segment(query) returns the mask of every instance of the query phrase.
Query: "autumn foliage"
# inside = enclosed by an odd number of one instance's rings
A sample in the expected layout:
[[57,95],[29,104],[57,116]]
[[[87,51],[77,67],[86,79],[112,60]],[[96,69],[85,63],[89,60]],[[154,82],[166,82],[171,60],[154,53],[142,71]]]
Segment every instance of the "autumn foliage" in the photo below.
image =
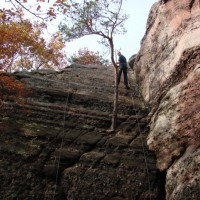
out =
[[17,0],[7,1],[5,0],[5,2],[10,3],[16,8],[18,8],[22,9],[30,14],[34,17],[45,20],[50,21],[51,21],[56,18],[59,14],[64,14],[67,12],[67,8],[70,6],[67,4],[67,0],[27,0]]
[[11,100],[17,102],[18,104],[22,104],[23,100],[19,98],[27,97],[30,93],[27,89],[25,85],[22,83],[17,81],[13,78],[9,76],[4,73],[1,72],[0,75],[0,108],[2,107],[4,102],[7,100]]
[[57,68],[61,67],[64,63],[65,59],[65,55],[63,50],[65,46],[60,35],[59,34],[55,34],[50,38],[48,42],[44,39],[43,31],[46,27],[45,23],[41,22],[32,22],[23,19],[23,14],[20,12],[14,12],[10,10],[5,10],[0,10],[0,68],[6,71],[10,71],[26,69],[28,70],[32,69],[47,68]]
[[[26,6],[28,2],[34,3],[26,0],[19,0],[17,1],[13,0],[12,4],[16,3],[14,7],[8,9],[1,7],[0,12],[0,108],[6,100],[13,100],[19,104],[22,98],[28,95],[28,93],[25,85],[17,81],[4,73],[2,71],[11,72],[18,70],[31,70],[45,68],[58,69],[66,66],[67,59],[66,58],[64,49],[65,45],[60,34],[58,32],[51,35],[46,32],[47,25],[47,21],[38,20],[37,16],[40,16],[40,9],[39,5],[35,10],[34,17],[25,18],[24,12],[28,10]],[[50,17],[55,17],[54,13],[53,8],[49,8],[48,13]],[[55,1],[56,5],[61,6],[59,5],[65,1]],[[39,4],[45,1],[37,1]],[[12,1],[5,1],[5,4],[10,2]],[[39,21],[33,21],[33,19],[37,20]],[[29,14],[32,13],[31,9]]]
[[94,64],[99,65],[103,65],[108,64],[108,61],[104,59],[103,58],[98,51],[96,52],[91,51],[86,48],[81,48],[77,53],[73,54],[73,56],[68,60],[72,63],[75,63],[85,65]]

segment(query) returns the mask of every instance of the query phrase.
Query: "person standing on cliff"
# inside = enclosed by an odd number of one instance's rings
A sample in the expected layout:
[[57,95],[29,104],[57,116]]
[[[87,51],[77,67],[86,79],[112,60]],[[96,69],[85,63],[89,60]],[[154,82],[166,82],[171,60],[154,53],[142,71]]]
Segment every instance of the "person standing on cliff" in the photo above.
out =
[[118,78],[118,85],[119,85],[121,77],[122,72],[123,72],[124,78],[124,82],[126,89],[130,89],[130,87],[128,85],[127,69],[127,62],[125,56],[122,55],[120,51],[116,54],[120,57],[119,58],[117,64],[119,65]]

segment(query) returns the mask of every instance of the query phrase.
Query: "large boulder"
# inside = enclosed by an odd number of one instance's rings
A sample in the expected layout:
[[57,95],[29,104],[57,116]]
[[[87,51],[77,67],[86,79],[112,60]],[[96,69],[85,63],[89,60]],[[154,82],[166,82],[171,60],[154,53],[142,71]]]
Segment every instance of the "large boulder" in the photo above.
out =
[[200,199],[200,128],[200,103],[199,99],[200,93],[200,37],[200,12],[199,1],[191,0],[170,0],[162,4],[158,2],[153,5],[150,12],[148,20],[146,33],[142,41],[140,50],[137,56],[135,63],[137,81],[141,92],[146,102],[150,104],[152,109],[151,114],[151,121],[150,132],[147,143],[150,149],[154,151],[157,157],[157,167],[161,170],[167,172],[166,183],[166,199],[175,200],[190,199],[195,200]]
[[135,59],[136,61],[137,54],[133,54],[135,55],[132,55],[129,59],[128,63],[131,69],[134,69]]

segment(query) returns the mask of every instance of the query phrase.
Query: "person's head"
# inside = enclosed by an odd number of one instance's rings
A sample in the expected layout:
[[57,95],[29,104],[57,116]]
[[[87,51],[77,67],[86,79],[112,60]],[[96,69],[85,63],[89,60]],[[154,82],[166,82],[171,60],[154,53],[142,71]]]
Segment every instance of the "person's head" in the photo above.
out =
[[118,50],[117,55],[120,56],[121,54],[120,50],[119,52]]

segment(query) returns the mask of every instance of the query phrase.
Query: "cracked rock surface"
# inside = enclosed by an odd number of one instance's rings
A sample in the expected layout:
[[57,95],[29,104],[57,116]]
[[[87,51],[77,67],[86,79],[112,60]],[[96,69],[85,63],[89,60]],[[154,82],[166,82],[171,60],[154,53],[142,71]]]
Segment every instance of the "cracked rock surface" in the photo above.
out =
[[84,66],[74,65],[59,72],[41,70],[30,72],[18,72],[12,75],[17,79],[27,84],[33,94],[26,101],[22,107],[11,101],[6,101],[1,111],[0,118],[1,129],[0,134],[0,193],[1,199],[38,199],[76,200],[87,199],[136,199],[140,200],[155,199],[164,199],[163,192],[163,179],[157,169],[154,154],[147,149],[146,140],[149,130],[148,110],[138,93],[135,82],[131,77],[131,71],[129,71],[129,78],[131,90],[125,90],[122,82],[119,87],[119,105],[118,126],[115,132],[108,131],[111,124],[113,89],[113,68],[98,66]]
[[149,148],[156,153],[157,161],[157,167],[162,171],[166,171],[166,200],[196,200],[200,199],[200,118],[200,64],[200,41],[199,37],[200,33],[200,13],[199,0],[169,0],[155,3],[152,7],[147,23],[147,28],[146,33],[142,41],[141,48],[135,59],[134,66],[135,72],[142,96],[151,108],[150,117],[151,115],[150,132],[147,141]]

